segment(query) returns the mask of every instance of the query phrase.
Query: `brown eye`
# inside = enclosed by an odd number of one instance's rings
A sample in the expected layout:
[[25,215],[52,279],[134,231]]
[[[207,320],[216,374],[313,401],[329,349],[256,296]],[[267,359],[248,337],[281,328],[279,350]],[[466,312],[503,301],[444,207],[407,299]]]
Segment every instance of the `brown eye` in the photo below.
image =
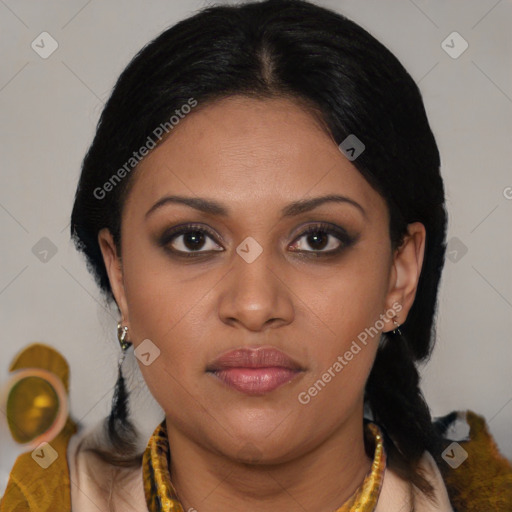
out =
[[[328,224],[316,224],[308,227],[296,240],[300,241],[303,239],[302,248],[298,248],[298,242],[296,241],[291,247],[298,252],[304,252],[332,254],[338,253],[346,247],[354,243],[354,238],[350,236],[343,228]],[[312,250],[305,249],[304,247],[309,246]]]
[[[200,253],[212,251],[219,251],[220,246],[215,242],[213,233],[204,227],[195,225],[184,225],[166,232],[161,238],[159,242],[160,246],[171,247],[168,249],[174,253],[180,253],[187,255],[194,253]],[[224,251],[221,247],[220,251]]]

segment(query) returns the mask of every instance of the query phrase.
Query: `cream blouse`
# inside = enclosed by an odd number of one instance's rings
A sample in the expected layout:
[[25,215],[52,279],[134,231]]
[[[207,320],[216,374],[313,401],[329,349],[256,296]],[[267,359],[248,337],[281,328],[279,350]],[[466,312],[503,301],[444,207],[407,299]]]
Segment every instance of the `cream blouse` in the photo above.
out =
[[[106,463],[93,453],[84,451],[87,444],[87,431],[74,434],[69,441],[67,453],[71,483],[71,507],[73,512],[148,512],[143,485],[142,467],[136,468],[119,468]],[[413,506],[410,485],[399,477],[391,469],[386,468],[380,495],[375,512],[412,512]],[[429,453],[425,452],[420,464],[425,471],[425,475],[434,486],[438,505],[436,506],[418,491],[415,496],[414,512],[453,512],[445,485],[435,461]]]

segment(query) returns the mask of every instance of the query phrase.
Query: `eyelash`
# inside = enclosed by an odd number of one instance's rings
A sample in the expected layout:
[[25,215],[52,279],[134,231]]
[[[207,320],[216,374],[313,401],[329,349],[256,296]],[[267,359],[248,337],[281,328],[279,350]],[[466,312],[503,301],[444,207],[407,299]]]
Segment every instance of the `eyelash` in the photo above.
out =
[[[328,223],[319,223],[314,225],[310,225],[295,238],[294,242],[310,234],[317,233],[322,233],[337,238],[342,244],[336,249],[328,251],[318,250],[307,251],[299,250],[293,252],[303,253],[314,255],[314,257],[323,256],[333,256],[338,254],[355,242],[356,238],[349,235],[344,229]],[[174,239],[184,234],[194,232],[198,232],[207,235],[215,241],[216,235],[209,229],[201,225],[193,224],[189,224],[176,227],[166,232],[159,238],[159,245],[163,247],[173,255],[186,258],[195,257],[206,254],[212,251],[192,251],[188,252],[171,249],[167,247]],[[224,252],[216,250],[212,252]]]

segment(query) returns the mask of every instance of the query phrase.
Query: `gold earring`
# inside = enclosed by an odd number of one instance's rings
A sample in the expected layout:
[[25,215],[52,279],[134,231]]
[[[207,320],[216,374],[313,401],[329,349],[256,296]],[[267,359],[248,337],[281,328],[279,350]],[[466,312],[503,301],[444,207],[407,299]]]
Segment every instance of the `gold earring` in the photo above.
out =
[[130,346],[132,343],[126,340],[126,335],[128,330],[128,326],[122,326],[121,323],[117,323],[117,335],[119,343],[124,353]]

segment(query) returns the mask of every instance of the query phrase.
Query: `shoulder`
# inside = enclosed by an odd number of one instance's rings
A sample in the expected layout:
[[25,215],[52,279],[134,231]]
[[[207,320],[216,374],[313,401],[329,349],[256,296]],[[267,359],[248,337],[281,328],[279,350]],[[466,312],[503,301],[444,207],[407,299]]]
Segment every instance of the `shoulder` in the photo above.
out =
[[437,511],[458,512],[481,512],[485,510],[492,510],[498,512],[512,510],[512,462],[501,454],[489,430],[484,417],[469,411],[455,411],[437,420],[436,424],[444,438],[442,450],[438,455],[425,452],[420,462],[423,475],[434,485],[437,505],[428,500],[423,494],[416,492],[413,497],[410,490],[410,485],[390,469],[386,469],[381,495],[376,512],[386,512],[390,510],[412,510],[413,499],[417,512]]
[[71,483],[71,503],[73,512],[97,512],[97,510],[111,510],[114,505],[116,510],[119,505],[123,511],[130,512],[146,511],[147,507],[144,493],[142,467],[118,467],[108,463],[89,449],[92,445],[96,434],[97,427],[85,431],[70,440],[67,454]]
[[422,493],[418,491],[413,491],[411,484],[400,477],[390,468],[386,468],[380,496],[375,512],[387,512],[391,510],[397,510],[421,512],[453,512],[445,483],[436,463],[432,456],[429,452],[424,452],[419,464],[423,474],[427,478],[434,488],[435,498],[435,502],[431,501]]

